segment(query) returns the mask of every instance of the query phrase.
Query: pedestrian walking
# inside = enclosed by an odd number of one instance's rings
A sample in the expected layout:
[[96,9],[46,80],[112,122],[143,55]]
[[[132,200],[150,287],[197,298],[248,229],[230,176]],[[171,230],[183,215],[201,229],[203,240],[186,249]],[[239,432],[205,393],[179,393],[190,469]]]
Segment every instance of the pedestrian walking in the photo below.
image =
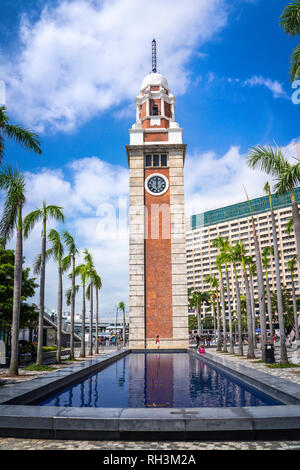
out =
[[158,334],[156,337],[156,344],[159,350],[160,346],[160,339]]

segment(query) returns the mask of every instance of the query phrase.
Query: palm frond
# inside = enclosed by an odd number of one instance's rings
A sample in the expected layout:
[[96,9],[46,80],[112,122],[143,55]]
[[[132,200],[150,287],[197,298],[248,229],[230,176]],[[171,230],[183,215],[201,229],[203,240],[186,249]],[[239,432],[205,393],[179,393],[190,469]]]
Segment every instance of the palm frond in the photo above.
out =
[[15,140],[19,144],[29,151],[33,151],[35,153],[41,154],[42,152],[40,147],[40,143],[38,135],[28,130],[15,125],[9,124],[5,124],[3,128],[2,128],[5,135],[9,138]]
[[253,169],[257,169],[263,171],[272,176],[278,177],[278,176],[282,171],[286,163],[280,150],[278,147],[276,149],[271,146],[259,146],[261,145],[252,147],[251,148],[246,158],[248,166]]
[[19,220],[19,210],[25,202],[25,187],[26,185],[24,176],[18,170],[7,165],[0,170],[0,188],[5,191],[6,195],[5,199],[3,212],[0,223],[0,237],[5,239],[7,242],[12,236],[17,223],[23,222]]
[[36,209],[25,216],[23,224],[24,232],[24,238],[27,239],[30,233],[33,229],[36,223],[42,219],[43,215],[41,210],[40,209]]
[[286,33],[292,36],[296,36],[295,35],[300,33],[300,1],[298,0],[294,0],[293,3],[288,4],[284,9],[280,17],[281,21],[280,20],[280,25]]
[[293,229],[293,227],[294,221],[292,217],[287,224],[285,230],[286,233],[290,235]]
[[[70,255],[66,255],[62,260],[62,271],[63,273],[67,272],[70,268],[72,261],[72,256]],[[72,276],[72,273],[71,274]]]
[[48,234],[48,239],[51,245],[51,254],[54,259],[60,263],[64,253],[64,249],[59,232],[55,229],[51,229]]
[[291,76],[290,81],[292,82],[295,80],[300,78],[300,45],[298,45],[294,50],[291,56],[291,60],[290,75]]
[[[41,253],[35,256],[33,263],[33,270],[35,274],[40,274],[42,262],[42,257]],[[52,256],[52,250],[51,248],[45,251],[45,261],[47,262]]]

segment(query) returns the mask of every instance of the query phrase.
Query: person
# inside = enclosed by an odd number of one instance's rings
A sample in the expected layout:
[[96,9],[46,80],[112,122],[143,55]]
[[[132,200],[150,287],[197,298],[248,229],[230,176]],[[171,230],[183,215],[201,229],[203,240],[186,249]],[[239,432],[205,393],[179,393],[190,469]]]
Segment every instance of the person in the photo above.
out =
[[198,350],[198,353],[201,354],[205,354],[205,350],[204,346],[200,346]]
[[159,350],[160,346],[160,342],[159,335],[157,335],[156,338],[156,344]]
[[200,340],[200,338],[198,334],[196,336],[196,347],[198,348]]
[[110,346],[109,345],[109,340],[107,337],[105,343],[106,347]]

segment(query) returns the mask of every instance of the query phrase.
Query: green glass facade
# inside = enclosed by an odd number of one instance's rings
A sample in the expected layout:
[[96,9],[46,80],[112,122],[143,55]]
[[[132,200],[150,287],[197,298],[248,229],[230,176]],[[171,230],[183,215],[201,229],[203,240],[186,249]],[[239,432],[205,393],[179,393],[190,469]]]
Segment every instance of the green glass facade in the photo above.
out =
[[[248,201],[228,206],[191,216],[191,230],[197,229],[197,228],[209,226],[242,218],[247,217],[251,215]],[[253,215],[255,215],[270,211],[269,196],[264,196],[250,200],[250,204]],[[282,209],[291,205],[291,198],[289,192],[282,196],[272,195],[274,210]],[[300,204],[300,187],[294,189],[296,201]]]

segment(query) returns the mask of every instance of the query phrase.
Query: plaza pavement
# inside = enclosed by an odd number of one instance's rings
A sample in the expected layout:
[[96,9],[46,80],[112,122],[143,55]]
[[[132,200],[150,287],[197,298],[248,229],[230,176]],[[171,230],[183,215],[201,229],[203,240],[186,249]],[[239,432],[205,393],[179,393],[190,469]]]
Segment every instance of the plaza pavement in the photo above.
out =
[[[117,450],[164,450],[168,451],[185,450],[274,450],[300,450],[300,440],[285,440],[283,435],[282,441],[230,441],[226,442],[220,441],[141,441],[85,441],[63,440],[30,439],[8,438],[0,438],[0,450]],[[245,344],[243,357],[237,356],[237,347],[235,347],[235,355],[217,352],[215,348],[211,347],[206,350],[211,355],[222,356],[225,360],[247,366],[271,375],[276,376],[300,385],[300,367],[284,369],[270,369],[265,364],[257,362],[261,359],[261,352],[259,349],[255,351],[256,359],[246,359],[247,347]],[[28,372],[20,367],[20,375],[16,378],[12,378],[6,377],[7,370],[3,369],[0,370],[0,384],[5,387],[24,380],[29,380],[39,375],[49,373],[47,372]],[[275,356],[276,362],[278,362],[280,353],[278,344],[275,348]],[[290,360],[295,348],[287,347],[289,360]],[[69,361],[62,365],[52,365],[56,368],[70,366]],[[107,353],[109,348],[106,348],[100,352],[100,355]],[[116,347],[112,347],[110,351],[115,351]]]

